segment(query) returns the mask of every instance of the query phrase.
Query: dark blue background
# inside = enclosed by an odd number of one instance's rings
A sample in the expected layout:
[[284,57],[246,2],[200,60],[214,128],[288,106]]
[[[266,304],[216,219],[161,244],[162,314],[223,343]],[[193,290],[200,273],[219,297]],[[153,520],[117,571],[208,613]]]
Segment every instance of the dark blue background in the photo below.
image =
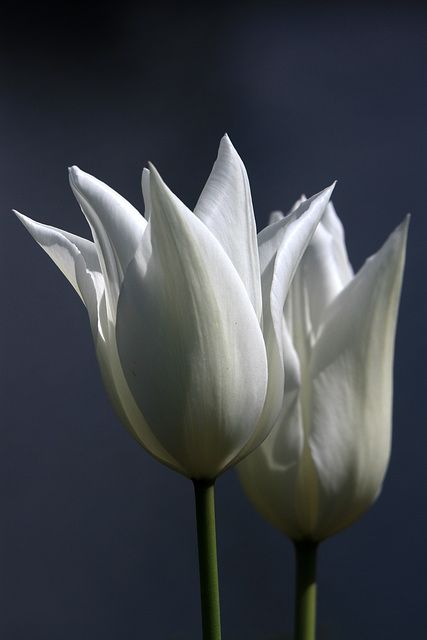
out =
[[[427,88],[427,14],[420,4],[306,3],[184,4],[138,3],[125,0],[112,8],[102,2],[14,3],[6,7],[0,27],[0,258],[1,270],[0,637],[6,640],[193,640],[201,637],[194,507],[191,483],[152,460],[121,427],[110,407],[99,376],[86,311],[65,279],[10,212],[13,207],[34,218],[88,237],[89,230],[68,185],[67,167],[73,163],[108,183],[141,210],[140,174],[150,159],[172,189],[192,208],[210,172],[221,136],[227,131],[247,166],[259,228],[263,227],[272,208],[288,209],[303,192],[309,197],[338,179],[333,201],[346,229],[349,256],[356,270],[377,249],[409,210],[412,214],[406,268],[396,342],[393,452],[382,495],[374,507],[357,523],[321,546],[319,568],[319,640],[415,640],[425,638],[426,550],[426,374]],[[217,522],[224,640],[270,640],[292,631],[293,557],[291,544],[263,521],[245,500],[233,470],[217,481]]]

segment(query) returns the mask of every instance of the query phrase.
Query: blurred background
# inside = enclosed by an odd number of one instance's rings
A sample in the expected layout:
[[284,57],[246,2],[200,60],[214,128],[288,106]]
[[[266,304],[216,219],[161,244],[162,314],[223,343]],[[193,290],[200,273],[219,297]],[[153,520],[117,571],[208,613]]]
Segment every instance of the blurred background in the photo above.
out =
[[[89,237],[89,230],[68,185],[67,167],[75,164],[104,181],[142,210],[141,169],[152,160],[171,189],[191,208],[195,203],[215,160],[220,137],[227,131],[248,169],[258,226],[262,229],[272,208],[287,211],[302,192],[308,197],[338,180],[332,200],[345,226],[349,256],[356,271],[377,250],[408,211],[412,216],[396,344],[393,452],[381,498],[359,522],[321,546],[319,561],[318,640],[393,640],[425,638],[426,445],[425,410],[426,363],[427,113],[427,11],[421,3],[257,2],[208,4],[78,1],[32,3],[17,0],[4,6],[0,28],[0,243],[1,282],[0,577],[0,638],[7,640],[195,640],[201,638],[195,517],[191,483],[152,460],[122,428],[110,407],[99,374],[85,309],[64,277],[13,216],[12,207],[37,220]],[[292,637],[294,561],[292,545],[259,517],[245,499],[232,470],[217,481],[217,526],[223,630],[225,640],[274,640]]]

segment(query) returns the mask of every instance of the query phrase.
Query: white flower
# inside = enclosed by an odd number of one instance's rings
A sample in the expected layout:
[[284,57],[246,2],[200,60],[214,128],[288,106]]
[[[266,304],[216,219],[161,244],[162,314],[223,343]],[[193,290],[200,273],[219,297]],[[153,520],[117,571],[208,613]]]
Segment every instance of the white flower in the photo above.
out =
[[[394,231],[381,249],[354,275],[347,256],[342,225],[330,203],[299,265],[284,305],[280,322],[268,322],[264,330],[278,341],[286,373],[285,391],[280,415],[267,440],[238,466],[239,479],[248,498],[265,519],[293,540],[310,539],[319,542],[351,524],[365,512],[378,496],[388,465],[391,440],[392,387],[395,330],[404,264],[408,218]],[[271,241],[280,222],[273,222],[260,236],[260,255],[267,253],[270,261],[275,251]],[[272,308],[276,304],[274,288],[267,273],[266,260],[261,259],[264,296],[270,299]],[[276,213],[273,220],[284,217]]]
[[[111,188],[75,167],[70,170],[71,187],[91,228],[93,242],[17,214],[28,230],[64,273],[87,307],[102,377],[112,405],[124,426],[147,451],[164,464],[190,478],[212,480],[238,461],[264,439],[274,423],[280,408],[283,385],[279,395],[268,379],[268,355],[261,328],[262,308],[261,280],[255,223],[248,179],[244,166],[228,138],[224,137],[212,172],[193,213],[166,186],[153,166],[143,172],[142,186],[146,209],[144,217]],[[283,243],[287,249],[283,266],[282,291],[283,295],[328,201],[331,188],[314,198],[282,227]]]

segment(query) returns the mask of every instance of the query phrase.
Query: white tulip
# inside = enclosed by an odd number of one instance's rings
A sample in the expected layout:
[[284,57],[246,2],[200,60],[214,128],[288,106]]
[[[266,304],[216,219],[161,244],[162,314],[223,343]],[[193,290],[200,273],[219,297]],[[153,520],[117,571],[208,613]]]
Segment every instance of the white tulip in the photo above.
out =
[[[71,187],[90,226],[93,242],[17,214],[25,226],[71,282],[87,308],[101,374],[112,405],[123,425],[148,452],[167,466],[192,479],[212,480],[240,460],[264,439],[274,423],[281,405],[283,390],[283,370],[269,382],[269,369],[277,367],[277,345],[266,345],[261,327],[263,313],[260,270],[255,223],[246,168],[226,135],[222,140],[217,160],[194,211],[190,211],[167,187],[154,167],[144,170],[142,184],[146,210],[144,217],[117,193],[103,183],[75,167],[70,170]],[[291,218],[279,224],[282,255],[280,296],[284,298],[296,266],[314,231],[330,197],[330,188],[303,204]]]
[[259,236],[264,301],[269,299],[271,314],[265,312],[264,332],[267,339],[277,341],[286,374],[285,390],[280,415],[268,438],[238,466],[239,479],[248,498],[263,517],[292,540],[321,541],[351,524],[365,512],[378,496],[389,462],[391,437],[393,362],[395,333],[404,264],[408,218],[394,231],[381,249],[354,275],[347,256],[343,228],[330,203],[300,263],[285,302],[277,293],[277,285],[271,273],[280,257],[275,251],[274,242],[282,214],[274,214],[272,223]]

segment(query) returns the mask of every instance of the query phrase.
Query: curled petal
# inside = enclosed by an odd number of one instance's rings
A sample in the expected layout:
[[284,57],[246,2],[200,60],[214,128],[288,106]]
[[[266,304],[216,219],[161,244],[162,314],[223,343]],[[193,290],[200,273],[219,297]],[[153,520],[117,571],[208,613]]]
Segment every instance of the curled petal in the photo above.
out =
[[183,474],[183,469],[163,448],[149,429],[132,396],[125,380],[117,352],[115,328],[107,313],[103,278],[96,248],[93,242],[53,227],[36,222],[15,211],[18,217],[38,243],[58,266],[73,286],[87,307],[91,325],[97,358],[103,382],[112,406],[123,425],[140,444],[151,453],[155,449],[155,456],[168,466]]
[[87,308],[90,319],[92,331],[95,337],[98,331],[98,306],[104,292],[104,285],[97,253],[94,243],[88,240],[49,225],[36,222],[27,217],[15,211],[15,213],[36,241],[47,253],[67,278],[78,294]]
[[108,314],[114,319],[117,302],[121,283],[128,265],[133,256],[147,225],[146,221],[134,207],[115,191],[99,180],[73,166],[69,171],[70,185],[79,204],[90,225],[106,286]]

